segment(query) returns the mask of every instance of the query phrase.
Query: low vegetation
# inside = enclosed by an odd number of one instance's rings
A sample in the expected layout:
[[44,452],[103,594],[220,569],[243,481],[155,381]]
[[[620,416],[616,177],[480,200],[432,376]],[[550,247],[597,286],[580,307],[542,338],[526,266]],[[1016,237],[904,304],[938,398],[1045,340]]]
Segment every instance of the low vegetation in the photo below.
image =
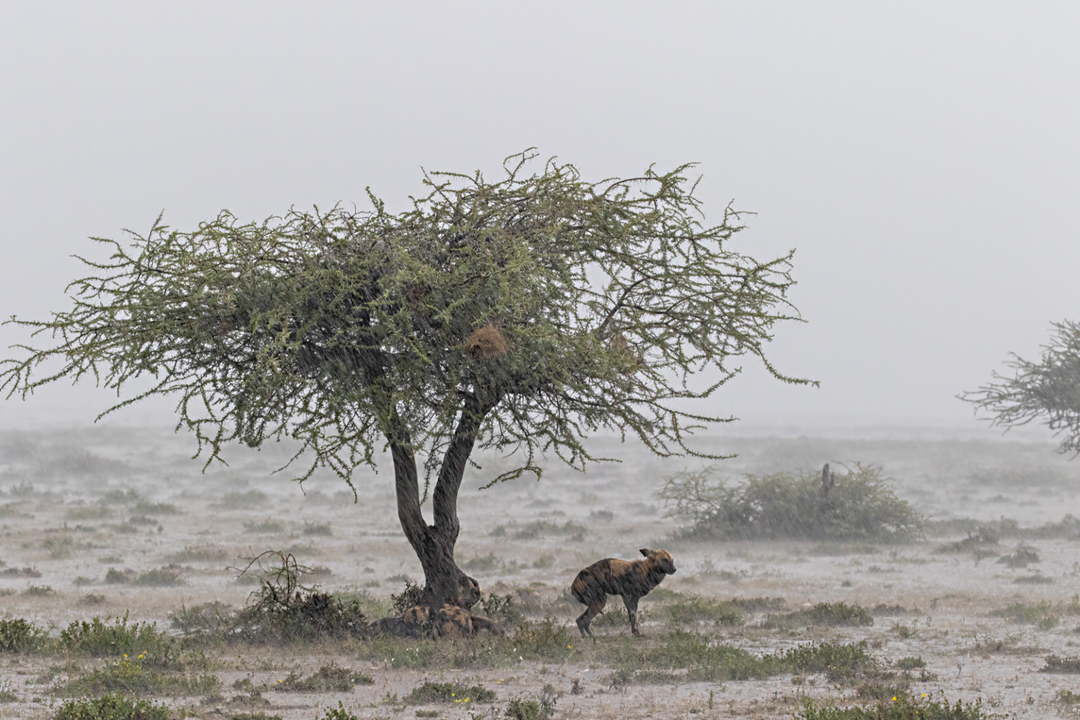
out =
[[911,540],[920,533],[921,518],[910,504],[896,497],[889,480],[878,466],[857,464],[848,472],[834,475],[828,471],[803,470],[760,476],[749,474],[740,482],[729,482],[720,476],[718,468],[712,467],[699,471],[685,471],[668,478],[658,495],[665,503],[668,515],[690,522],[678,534],[683,539],[737,540],[790,539],[825,541],[854,541],[899,542]]

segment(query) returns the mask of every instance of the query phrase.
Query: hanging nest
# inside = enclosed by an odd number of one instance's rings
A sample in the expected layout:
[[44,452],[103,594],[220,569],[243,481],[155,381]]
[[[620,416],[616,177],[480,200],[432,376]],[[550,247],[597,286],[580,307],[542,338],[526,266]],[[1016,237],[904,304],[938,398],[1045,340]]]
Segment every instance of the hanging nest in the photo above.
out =
[[473,331],[464,342],[464,351],[467,356],[481,360],[491,360],[508,354],[511,348],[505,337],[496,326],[490,323]]
[[632,374],[638,370],[644,363],[643,358],[638,354],[625,336],[620,333],[616,333],[613,337],[610,344],[612,351],[623,358],[628,366],[621,371],[625,374]]

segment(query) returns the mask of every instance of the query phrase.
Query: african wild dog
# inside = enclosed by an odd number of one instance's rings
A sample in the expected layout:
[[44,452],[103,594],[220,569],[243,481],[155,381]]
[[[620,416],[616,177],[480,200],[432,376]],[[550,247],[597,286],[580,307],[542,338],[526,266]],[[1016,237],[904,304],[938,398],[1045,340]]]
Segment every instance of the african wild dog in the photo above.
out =
[[571,586],[571,592],[578,601],[586,605],[587,609],[576,621],[582,636],[591,635],[590,623],[595,616],[601,613],[606,603],[607,595],[621,595],[628,611],[632,632],[636,636],[640,636],[637,620],[637,610],[638,600],[647,594],[663,580],[665,575],[674,574],[676,570],[671,554],[664,550],[640,549],[645,560],[629,561],[609,558],[593,564],[580,571]]

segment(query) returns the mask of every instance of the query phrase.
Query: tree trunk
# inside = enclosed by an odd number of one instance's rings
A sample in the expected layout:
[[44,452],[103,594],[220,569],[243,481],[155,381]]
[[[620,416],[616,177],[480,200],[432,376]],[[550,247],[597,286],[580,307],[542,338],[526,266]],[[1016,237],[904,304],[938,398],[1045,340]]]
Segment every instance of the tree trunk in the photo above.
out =
[[421,562],[426,579],[420,604],[436,609],[448,604],[469,609],[481,599],[479,584],[459,568],[454,559],[454,551],[460,528],[457,513],[457,499],[466,466],[484,416],[491,409],[473,401],[466,401],[453,437],[446,451],[433,494],[434,522],[428,526],[421,513],[417,466],[408,431],[399,424],[390,441],[395,473],[395,482],[399,520],[406,536]]

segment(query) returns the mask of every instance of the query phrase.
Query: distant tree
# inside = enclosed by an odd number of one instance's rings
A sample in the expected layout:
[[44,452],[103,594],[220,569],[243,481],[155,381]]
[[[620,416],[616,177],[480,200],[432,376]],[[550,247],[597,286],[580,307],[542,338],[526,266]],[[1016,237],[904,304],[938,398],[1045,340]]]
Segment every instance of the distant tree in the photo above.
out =
[[994,371],[992,381],[975,391],[963,393],[960,398],[973,404],[978,411],[983,411],[991,415],[993,425],[1009,428],[1025,425],[1033,421],[1042,421],[1061,438],[1059,452],[1080,454],[1080,324],[1066,320],[1059,323],[1054,323],[1050,343],[1044,347],[1041,359],[1037,362],[1026,361],[1015,354],[1005,364],[1013,373],[1004,375]]
[[[354,468],[375,465],[379,448],[390,449],[400,523],[425,572],[424,603],[472,606],[478,585],[454,563],[459,489],[474,446],[520,452],[520,465],[490,483],[541,472],[537,455],[550,453],[579,470],[593,460],[582,441],[601,428],[637,437],[655,454],[707,456],[686,444],[695,429],[732,419],[688,412],[686,400],[708,398],[738,371],[731,359],[755,355],[779,381],[806,384],[777,371],[763,353],[778,321],[799,319],[788,299],[792,253],[762,262],[730,250],[726,243],[743,227],[729,206],[720,225],[706,226],[685,165],[663,175],[650,168],[641,177],[585,182],[573,166],[549,160],[538,173],[527,174],[534,152],[507,158],[504,177],[492,183],[477,174],[425,173],[428,194],[397,215],[371,194],[372,211],[291,211],[260,223],[242,223],[226,211],[190,232],[172,231],[158,220],[145,236],[130,231],[131,245],[94,237],[112,251],[108,260],[81,259],[93,273],[68,285],[74,307],[43,321],[10,319],[54,340],[47,348],[20,346],[25,357],[0,364],[0,387],[11,397],[61,379],[92,380],[119,393],[135,378],[151,378],[153,384],[105,412],[157,394],[175,396],[180,427],[193,431],[207,464],[220,459],[229,441],[255,446],[288,436],[302,444],[300,481],[327,467],[353,486]],[[425,522],[419,468],[424,468],[423,499],[433,476],[433,523]],[[699,383],[690,376],[708,369],[713,371]]]

